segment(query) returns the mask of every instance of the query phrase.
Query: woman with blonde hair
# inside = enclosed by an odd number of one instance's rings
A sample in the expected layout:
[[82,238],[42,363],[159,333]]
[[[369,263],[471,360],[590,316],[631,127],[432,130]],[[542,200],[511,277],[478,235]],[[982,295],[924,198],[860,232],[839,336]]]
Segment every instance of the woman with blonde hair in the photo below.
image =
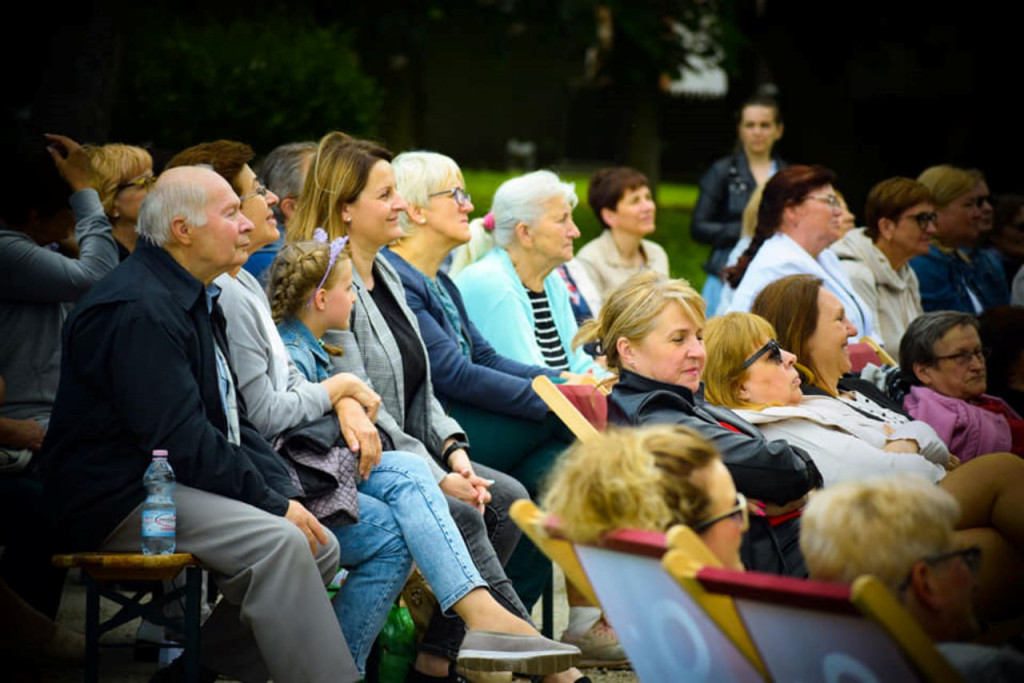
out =
[[741,570],[740,545],[749,520],[746,499],[737,491],[730,475],[714,448],[690,429],[677,425],[661,425],[632,429],[612,429],[594,440],[577,444],[563,457],[547,482],[543,503],[544,510],[559,519],[567,539],[585,543],[596,541],[610,531],[626,528],[665,532],[672,525],[683,524],[694,529],[724,566]]
[[987,186],[979,173],[947,165],[929,167],[916,179],[932,192],[937,215],[936,232],[928,252],[909,261],[919,280],[924,311],[953,310],[976,314],[990,307],[1008,303],[1009,293],[1001,267],[986,254],[974,253],[973,249],[986,223],[986,207],[989,201]]
[[798,548],[799,514],[808,492],[821,484],[821,477],[808,454],[782,441],[767,441],[758,430],[731,411],[705,404],[700,393],[705,356],[703,341],[704,300],[685,280],[671,279],[650,271],[634,275],[610,295],[598,318],[583,326],[576,338],[576,344],[594,342],[605,356],[608,368],[620,374],[609,398],[609,422],[621,425],[679,424],[691,428],[719,451],[740,493],[759,502],[751,529],[745,538],[742,552],[745,566],[758,570],[798,576],[806,575]]
[[152,157],[148,151],[140,147],[117,143],[96,146],[87,144],[84,148],[91,161],[98,180],[97,188],[103,208],[113,227],[113,235],[117,244],[120,260],[124,260],[134,249],[138,236],[135,228],[141,203],[148,191],[156,181],[153,171]]
[[[470,444],[463,428],[446,414],[434,395],[429,358],[414,313],[408,308],[402,281],[381,250],[403,235],[399,218],[409,207],[398,191],[389,151],[378,145],[333,131],[319,141],[287,238],[292,242],[312,239],[318,227],[324,231],[329,241],[347,237],[352,262],[355,299],[349,330],[327,330],[322,339],[345,353],[329,358],[335,372],[351,371],[369,380],[382,399],[375,426],[366,419],[371,439],[378,435],[394,449],[414,453],[426,462],[443,492],[450,511],[492,596],[508,611],[499,631],[521,634],[522,650],[517,656],[507,650],[507,640],[485,631],[465,631],[464,623],[436,612],[421,644],[414,671],[417,681],[450,676],[452,662],[457,658],[470,670],[489,660],[504,658],[506,669],[538,674],[561,670],[556,675],[574,681],[578,673],[563,669],[579,656],[579,649],[541,637],[527,621],[529,615],[502,569],[521,535],[507,516],[512,500],[528,497],[521,484],[510,476],[469,460]],[[475,651],[468,664],[459,647]]]

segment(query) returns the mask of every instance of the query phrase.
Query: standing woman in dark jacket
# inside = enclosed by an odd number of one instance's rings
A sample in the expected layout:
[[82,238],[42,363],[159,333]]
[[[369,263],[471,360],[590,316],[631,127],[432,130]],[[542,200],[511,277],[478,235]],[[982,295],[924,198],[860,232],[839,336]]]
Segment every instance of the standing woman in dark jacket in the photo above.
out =
[[577,336],[577,343],[597,341],[607,359],[607,368],[620,373],[609,400],[609,422],[625,425],[682,424],[696,431],[719,451],[740,493],[755,501],[754,514],[740,554],[746,568],[795,576],[807,576],[798,544],[800,517],[809,490],[821,486],[821,475],[808,454],[780,440],[768,442],[755,427],[729,410],[704,403],[701,379],[705,362],[703,339],[705,302],[685,280],[673,280],[649,271],[633,276],[607,299],[599,318],[584,325]]
[[721,270],[726,266],[730,251],[740,237],[742,213],[756,187],[763,184],[787,164],[772,153],[773,146],[783,135],[783,121],[778,104],[769,97],[755,96],[744,103],[738,114],[738,144],[734,153],[716,161],[701,179],[699,196],[691,218],[691,235],[696,242],[712,245],[712,250],[708,260],[703,266],[708,275],[701,295],[712,312],[716,309],[722,287]]

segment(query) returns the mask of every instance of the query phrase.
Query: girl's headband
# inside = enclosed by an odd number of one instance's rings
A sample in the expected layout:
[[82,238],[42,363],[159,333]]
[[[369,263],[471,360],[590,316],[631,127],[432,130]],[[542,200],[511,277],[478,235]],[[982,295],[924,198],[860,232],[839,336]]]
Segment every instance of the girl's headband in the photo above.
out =
[[[309,299],[306,304],[307,308],[311,307],[312,303],[317,291],[322,288],[328,277],[339,255],[348,242],[348,236],[336,238],[329,243],[329,261],[324,274],[318,285],[313,291]],[[314,231],[313,238],[314,242],[328,244],[328,236],[325,230],[318,226]]]

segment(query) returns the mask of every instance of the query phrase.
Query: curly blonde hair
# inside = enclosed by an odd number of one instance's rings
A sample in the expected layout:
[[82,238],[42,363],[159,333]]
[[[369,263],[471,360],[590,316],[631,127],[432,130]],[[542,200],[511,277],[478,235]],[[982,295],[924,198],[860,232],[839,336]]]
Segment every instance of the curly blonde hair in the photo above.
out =
[[719,458],[715,449],[690,429],[677,425],[659,425],[637,428],[614,428],[587,443],[576,443],[560,460],[547,479],[541,503],[547,512],[558,517],[568,538],[576,542],[592,542],[610,531],[623,528],[663,531],[675,524],[691,525],[707,517],[711,502],[708,492],[694,482],[693,475]]
[[577,347],[590,342],[599,342],[599,353],[606,356],[607,369],[617,372],[622,369],[622,361],[617,348],[618,340],[624,338],[637,345],[657,327],[659,317],[667,305],[673,301],[681,306],[685,315],[698,327],[703,327],[705,320],[705,302],[685,279],[671,279],[649,269],[632,276],[610,294],[600,311],[599,317],[586,322],[580,328],[573,341],[573,346]]
[[[270,267],[267,288],[267,294],[270,301],[272,318],[278,324],[290,317],[297,317],[299,312],[312,295],[328,267],[330,259],[330,252],[328,244],[322,242],[306,241],[284,245]],[[337,283],[340,270],[338,265],[350,259],[347,245],[339,254],[322,287],[328,290]],[[324,345],[325,350],[334,355],[341,355],[340,349]]]

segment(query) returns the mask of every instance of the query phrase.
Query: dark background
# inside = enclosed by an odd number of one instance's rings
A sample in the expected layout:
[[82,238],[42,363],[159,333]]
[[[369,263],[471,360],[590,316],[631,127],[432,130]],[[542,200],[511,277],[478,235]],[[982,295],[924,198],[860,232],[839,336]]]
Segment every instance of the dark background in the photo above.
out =
[[[377,138],[394,149],[425,148],[446,152],[464,166],[501,169],[508,163],[505,146],[510,137],[537,143],[537,165],[586,168],[609,163],[638,163],[655,178],[694,183],[710,162],[730,150],[735,141],[735,108],[761,84],[774,83],[783,107],[787,133],[776,149],[790,162],[821,163],[838,171],[839,185],[858,211],[871,184],[895,174],[915,176],[928,165],[946,163],[984,170],[994,192],[1024,191],[1015,160],[1021,154],[1021,23],[1009,4],[963,3],[952,5],[890,2],[820,3],[745,0],[719,4],[729,31],[730,92],[724,99],[704,101],[654,95],[650,111],[638,110],[638,91],[614,80],[597,82],[583,78],[584,50],[593,43],[593,4],[581,1],[478,0],[421,2],[258,2],[215,7],[158,0],[152,3],[100,2],[59,9],[41,3],[8,11],[3,50],[6,77],[3,98],[4,140],[59,131],[86,142],[119,141],[150,146],[157,160],[198,141],[224,136],[251,143],[260,154],[291,139],[316,138],[333,127]],[[657,11],[667,3],[640,1],[622,11],[637,13]]]

